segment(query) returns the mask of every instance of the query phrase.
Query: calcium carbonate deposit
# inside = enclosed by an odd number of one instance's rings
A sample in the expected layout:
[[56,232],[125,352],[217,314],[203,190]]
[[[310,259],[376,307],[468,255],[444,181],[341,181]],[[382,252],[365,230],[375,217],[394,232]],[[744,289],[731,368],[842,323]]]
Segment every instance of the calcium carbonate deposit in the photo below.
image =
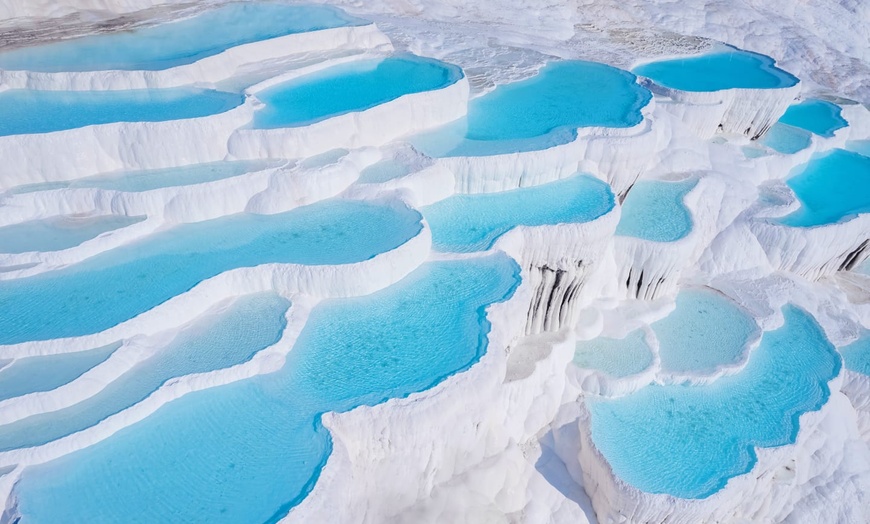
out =
[[870,518],[870,5],[864,0],[562,0],[308,0],[0,0],[0,524],[239,523],[867,524]]

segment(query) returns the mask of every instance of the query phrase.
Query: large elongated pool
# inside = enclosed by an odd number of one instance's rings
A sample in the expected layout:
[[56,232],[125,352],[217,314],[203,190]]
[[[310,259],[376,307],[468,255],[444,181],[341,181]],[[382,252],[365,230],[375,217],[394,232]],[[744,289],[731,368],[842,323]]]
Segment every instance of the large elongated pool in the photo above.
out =
[[107,232],[129,226],[146,219],[142,216],[132,217],[121,215],[105,215],[107,216],[84,217],[62,216],[24,222],[18,224],[0,227],[0,253],[8,253],[12,254],[38,251],[45,252],[62,250],[73,247]]
[[397,247],[417,234],[422,228],[420,213],[404,207],[383,206],[359,201],[330,200],[276,215],[240,214],[203,222],[178,226],[135,243],[106,252],[66,268],[26,278],[0,282],[0,344],[76,336],[99,332],[131,318],[191,288],[201,281],[231,269],[276,262],[316,265],[350,263],[368,259]]
[[394,100],[404,95],[443,88],[458,81],[463,74],[460,68],[434,60],[407,54],[382,59],[361,60],[335,66],[276,85],[255,94],[266,105],[255,114],[254,127],[262,128],[299,127],[345,113],[360,111]]
[[186,87],[180,88],[149,90],[96,91],[55,91],[11,90],[0,92],[0,136],[43,133],[117,122],[156,122],[201,117],[225,112],[242,104],[244,100],[243,95],[212,90]]
[[234,46],[291,34],[364,23],[332,7],[308,5],[296,6],[277,3],[237,2],[203,12],[187,19],[137,29],[84,37],[17,49],[0,53],[0,69],[48,72],[113,70],[160,70],[191,63],[220,53]]
[[319,421],[325,411],[345,411],[426,390],[450,375],[468,368],[486,351],[489,325],[484,314],[486,305],[508,299],[519,282],[519,267],[502,254],[478,259],[429,263],[388,289],[364,297],[327,301],[315,308],[282,370],[200,393],[192,393],[166,405],[150,417],[89,448],[25,471],[15,490],[25,522],[54,523],[72,515],[95,522],[173,521],[195,523],[277,522],[310,491],[332,449],[331,437]]
[[412,143],[426,154],[439,157],[462,156],[477,156],[543,149],[572,141],[576,136],[576,129],[583,127],[632,127],[643,120],[641,110],[652,99],[649,91],[637,84],[633,74],[601,63],[569,60],[550,62],[533,78],[497,87],[494,91],[470,101],[467,117],[437,130],[412,138]]
[[827,383],[840,372],[840,357],[813,318],[804,311],[789,305],[784,308],[785,326],[764,334],[760,345],[752,354],[745,368],[739,374],[721,378],[712,384],[703,386],[650,386],[620,399],[587,400],[591,415],[591,433],[593,441],[618,477],[641,490],[652,493],[664,493],[683,498],[705,498],[724,487],[729,478],[749,472],[757,460],[755,448],[779,446],[795,442],[799,427],[799,417],[804,413],[820,409],[831,394]]
[[799,80],[789,73],[775,66],[775,61],[768,56],[732,48],[729,48],[704,54],[683,58],[671,59],[647,63],[632,69],[635,74],[649,78],[661,86],[684,91],[708,92],[736,88],[759,89],[784,88],[796,85]]

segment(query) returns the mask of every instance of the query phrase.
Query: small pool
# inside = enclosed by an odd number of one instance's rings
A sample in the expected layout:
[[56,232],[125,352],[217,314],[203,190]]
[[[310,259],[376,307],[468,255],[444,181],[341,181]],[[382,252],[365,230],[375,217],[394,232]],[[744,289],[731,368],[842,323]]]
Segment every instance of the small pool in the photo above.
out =
[[45,133],[101,124],[120,122],[156,122],[201,117],[225,112],[241,105],[245,99],[243,95],[212,90],[193,88],[173,88],[152,90],[92,91],[55,91],[9,90],[0,92],[0,136]]
[[812,133],[804,129],[785,124],[780,121],[773,124],[760,140],[761,144],[783,154],[793,154],[805,149],[811,145],[812,139]]
[[29,252],[46,252],[63,250],[77,246],[104,233],[129,226],[144,220],[144,216],[105,215],[90,217],[62,216],[24,222],[12,225],[0,227],[0,253],[15,254]]
[[343,114],[364,110],[396,99],[404,95],[443,88],[456,82],[462,78],[461,68],[431,59],[404,54],[387,58],[362,60],[339,65],[273,86],[255,94],[266,105],[255,113],[254,128],[300,127]]
[[11,189],[10,193],[19,194],[66,188],[93,188],[126,192],[141,192],[170,187],[175,187],[213,182],[283,165],[284,160],[255,160],[253,161],[226,161],[198,164],[172,168],[118,172],[80,179],[70,182],[51,182],[21,186]]
[[767,56],[729,47],[727,49],[700,55],[647,63],[632,69],[635,74],[649,78],[656,83],[665,87],[684,91],[707,92],[736,88],[753,89],[763,89],[784,88],[796,85],[799,80],[789,73],[776,67],[773,59]]
[[203,12],[191,18],[138,29],[84,37],[17,49],[0,53],[0,69],[50,72],[116,70],[160,70],[192,63],[239,45],[286,35],[337,27],[363,24],[361,20],[349,16],[337,9],[325,6],[295,6],[276,3],[257,3],[239,2]]
[[621,219],[616,230],[617,235],[639,238],[656,242],[672,242],[687,236],[693,227],[692,217],[683,202],[684,197],[697,185],[697,180],[691,179],[678,182],[650,181],[638,181],[630,190],[623,204]]
[[653,354],[646,342],[642,330],[635,330],[622,339],[616,339],[605,337],[599,337],[592,340],[577,342],[573,363],[581,368],[598,370],[611,377],[622,378],[639,373],[649,368],[653,361]]
[[637,83],[633,74],[601,63],[569,60],[550,62],[533,77],[526,80],[499,86],[494,91],[470,101],[467,117],[439,129],[412,138],[413,144],[427,155],[437,157],[466,156],[480,156],[543,149],[575,140],[577,128],[598,126],[622,128],[635,126],[643,120],[641,110],[651,100],[651,93]]
[[383,206],[360,201],[329,200],[275,215],[238,214],[198,223],[181,225],[134,243],[108,251],[66,268],[25,278],[0,282],[0,344],[85,335],[108,329],[190,289],[201,281],[231,269],[268,263],[343,264],[362,261],[399,246],[417,234],[422,228],[420,213],[404,207]]
[[88,521],[97,518],[112,522],[278,522],[310,492],[332,449],[331,437],[319,421],[325,411],[347,411],[361,405],[372,405],[427,389],[472,365],[485,353],[490,326],[483,312],[487,305],[507,299],[519,283],[519,267],[505,255],[495,255],[479,259],[428,263],[392,287],[364,297],[325,301],[316,307],[281,370],[200,393],[192,393],[168,404],[143,421],[129,427],[102,442],[49,463],[26,469],[15,489],[23,522],[55,523],[72,514]]
[[405,163],[396,159],[387,159],[381,161],[362,170],[358,180],[360,183],[373,184],[382,183],[402,177],[410,173],[410,167]]
[[608,184],[588,175],[576,175],[569,178],[542,185],[496,193],[480,194],[458,194],[420,209],[431,228],[434,247],[439,251],[456,252],[469,252],[489,249],[498,237],[517,226],[537,226],[551,224],[586,222],[599,217],[611,210],[614,205],[614,197]]
[[706,498],[724,487],[729,478],[749,472],[757,460],[754,448],[780,446],[794,443],[799,429],[799,415],[820,409],[829,398],[828,382],[840,372],[840,358],[813,318],[798,308],[789,305],[784,308],[785,325],[777,330],[765,333],[760,346],[752,354],[745,369],[736,375],[724,377],[707,386],[648,386],[623,398],[587,400],[591,415],[591,435],[594,442],[619,478],[645,492],[670,494],[676,497],[694,499]]
[[794,227],[811,227],[835,223],[850,219],[861,213],[870,212],[870,158],[862,155],[841,149],[834,150],[815,156],[805,165],[796,169],[794,173],[786,182],[796,195],[801,204],[800,208],[779,220],[783,224]]
[[226,368],[248,361],[259,351],[278,342],[286,324],[285,314],[290,305],[288,301],[271,293],[264,293],[239,298],[223,312],[214,317],[197,321],[183,330],[165,347],[149,358],[137,364],[94,395],[69,407],[56,411],[34,415],[4,426],[4,431],[0,433],[0,451],[37,446],[94,426],[101,421],[142,401],[166,382],[174,378]]
[[784,115],[780,118],[779,122],[798,128],[806,130],[823,137],[829,138],[834,136],[834,131],[848,126],[848,122],[841,116],[841,107],[831,102],[814,99],[807,99],[796,105],[790,106]]
[[103,347],[74,353],[46,356],[29,357],[16,360],[12,364],[0,369],[0,401],[32,393],[52,390],[73,380],[104,361],[119,347],[120,342]]
[[758,328],[753,318],[745,311],[723,296],[711,290],[703,289],[688,289],[680,292],[676,298],[676,308],[666,317],[650,325],[659,342],[659,350],[662,370],[667,372],[708,374],[738,361]]
[[846,368],[852,371],[866,375],[870,375],[870,332],[864,331],[858,339],[852,343],[839,349],[841,354]]

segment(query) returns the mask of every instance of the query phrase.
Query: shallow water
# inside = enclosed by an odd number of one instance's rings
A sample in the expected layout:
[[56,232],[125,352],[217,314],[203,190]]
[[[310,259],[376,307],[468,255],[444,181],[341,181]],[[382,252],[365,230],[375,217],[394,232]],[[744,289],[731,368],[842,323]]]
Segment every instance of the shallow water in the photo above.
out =
[[598,370],[614,378],[622,378],[639,373],[649,368],[653,361],[653,354],[644,339],[644,333],[640,330],[635,330],[622,339],[616,339],[605,337],[600,337],[587,341],[577,342],[573,363],[579,367]]
[[812,141],[811,132],[779,122],[771,126],[760,141],[760,143],[782,154],[794,154],[810,146]]
[[416,235],[422,229],[420,213],[409,209],[348,200],[329,200],[276,215],[238,214],[198,223],[181,225],[87,259],[72,266],[26,278],[0,282],[0,344],[76,336],[99,332],[144,312],[171,298],[188,290],[201,281],[231,269],[270,263],[291,263],[315,265],[352,263],[368,259],[397,247]]
[[643,120],[641,110],[652,99],[649,91],[637,84],[634,74],[599,63],[571,60],[549,62],[535,77],[497,87],[494,91],[470,101],[467,117],[439,129],[411,138],[412,143],[427,155],[439,157],[462,156],[477,156],[543,149],[572,141],[576,136],[576,128],[597,126],[622,128],[635,126]]
[[829,138],[834,136],[834,131],[848,126],[847,122],[841,115],[841,108],[837,105],[826,101],[814,99],[807,99],[796,105],[791,105],[778,122],[809,131],[820,136]]
[[3,400],[31,393],[52,390],[71,381],[104,361],[119,347],[120,342],[103,347],[74,353],[21,358],[6,367],[0,369],[0,400]]
[[763,55],[731,48],[727,50],[683,58],[665,60],[644,64],[633,69],[634,74],[644,76],[665,87],[686,91],[708,92],[735,88],[764,89],[790,87],[797,83],[798,79],[789,73],[776,67],[773,59]]
[[0,253],[6,253],[13,254],[38,251],[43,252],[59,251],[77,246],[104,233],[129,226],[142,221],[146,218],[142,216],[129,217],[121,215],[108,215],[92,217],[81,217],[65,216],[29,221],[7,226],[0,227]]
[[684,498],[705,498],[723,488],[729,478],[748,472],[756,462],[755,447],[774,447],[793,443],[797,436],[800,414],[820,409],[831,394],[826,383],[839,373],[840,358],[813,318],[798,308],[789,305],[784,308],[785,325],[777,330],[765,333],[760,345],[752,354],[745,368],[739,374],[721,378],[707,386],[649,386],[622,398],[589,400],[592,439],[618,477],[641,490],[652,493],[665,493]]
[[758,328],[752,317],[748,313],[726,298],[713,291],[704,289],[688,289],[680,292],[676,298],[676,308],[666,317],[650,325],[658,339],[662,370],[666,372],[690,373],[708,373],[716,371],[719,367],[736,363],[744,353],[746,345]]
[[123,430],[106,441],[41,466],[26,469],[16,491],[25,522],[57,522],[72,514],[92,522],[172,521],[177,522],[277,522],[310,491],[333,446],[330,437],[319,421],[325,411],[345,411],[428,389],[450,375],[468,368],[486,351],[488,324],[483,313],[486,305],[507,299],[519,283],[519,268],[504,255],[494,255],[481,259],[428,263],[394,286],[368,296],[324,302],[316,307],[281,370],[201,393],[193,393],[170,403],[145,420]]
[[410,169],[408,165],[398,160],[392,159],[386,159],[364,169],[360,172],[360,176],[358,180],[360,183],[373,184],[381,183],[400,178],[410,173]]
[[850,370],[866,375],[870,375],[870,332],[864,331],[857,340],[839,350],[843,358],[845,366]]
[[678,182],[650,181],[638,181],[630,190],[623,204],[621,218],[616,230],[617,235],[634,237],[657,242],[672,242],[687,236],[693,227],[692,217],[683,202],[684,197],[697,185],[697,180],[692,179]]
[[460,68],[434,60],[407,54],[402,54],[388,58],[364,60],[338,65],[285,82],[266,89],[255,95],[266,105],[255,113],[254,128],[299,127],[350,112],[361,111],[396,99],[404,95],[443,88],[456,82],[463,76]]
[[796,195],[800,203],[800,208],[778,220],[783,224],[794,227],[811,227],[835,223],[852,218],[858,214],[870,212],[870,157],[840,149],[835,149],[829,152],[814,156],[808,163],[796,169],[786,182]]
[[272,3],[233,3],[186,19],[140,29],[90,36],[13,50],[0,53],[0,69],[49,72],[115,70],[160,70],[191,63],[220,53],[235,46],[290,34],[364,23],[337,9],[325,6],[295,6]]
[[95,91],[55,91],[11,90],[0,92],[0,136],[45,133],[101,124],[121,122],[156,122],[200,117],[222,113],[241,105],[244,100],[243,95],[212,90],[186,87],[179,88],[147,90]]
[[95,395],[72,406],[57,411],[35,415],[4,426],[0,436],[0,451],[40,445],[85,429],[145,399],[170,379],[196,373],[201,373],[229,367],[248,361],[254,354],[278,341],[286,324],[285,313],[290,306],[288,301],[276,295],[268,293],[251,295],[238,299],[224,311],[212,317],[197,321],[183,330],[169,344],[116,379]]
[[433,245],[438,251],[457,252],[469,252],[489,249],[498,237],[517,226],[535,226],[553,224],[587,222],[599,217],[611,210],[614,205],[614,198],[609,185],[588,175],[576,175],[569,178],[537,186],[495,193],[479,194],[458,194],[428,206],[422,207],[421,211],[428,222],[432,233]]

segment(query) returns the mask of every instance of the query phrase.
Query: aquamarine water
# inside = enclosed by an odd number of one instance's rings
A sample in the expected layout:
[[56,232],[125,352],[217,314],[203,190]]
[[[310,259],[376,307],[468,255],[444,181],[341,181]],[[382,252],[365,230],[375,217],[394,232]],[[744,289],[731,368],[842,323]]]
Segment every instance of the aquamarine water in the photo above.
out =
[[47,356],[29,357],[18,359],[6,367],[0,369],[0,400],[7,399],[36,392],[48,391],[70,382],[104,361],[119,347],[121,343],[115,343],[103,347],[79,352]]
[[843,358],[845,366],[850,370],[866,375],[870,375],[870,332],[865,330],[857,340],[839,350]]
[[517,226],[535,226],[551,224],[586,222],[599,217],[611,210],[614,205],[614,197],[608,184],[588,175],[576,175],[569,178],[537,186],[487,194],[458,194],[420,209],[428,222],[432,233],[433,245],[438,251],[453,252],[471,252],[489,249],[498,237]]
[[643,491],[668,494],[683,498],[705,498],[724,487],[728,479],[750,471],[757,459],[754,448],[779,446],[794,443],[797,436],[800,414],[820,409],[830,395],[827,383],[840,372],[840,358],[812,316],[789,304],[784,309],[785,325],[777,330],[765,333],[759,347],[752,353],[745,369],[735,375],[721,378],[707,386],[650,386],[622,398],[586,400],[591,412],[591,433],[593,441],[618,477]]
[[692,228],[692,217],[683,202],[684,197],[697,185],[697,180],[690,179],[678,182],[650,181],[638,181],[630,190],[623,204],[621,219],[616,230],[617,235],[639,238],[656,242],[672,242],[687,236]]
[[410,170],[409,166],[399,160],[391,159],[386,159],[366,168],[360,172],[360,176],[358,180],[360,183],[373,184],[385,182],[402,177],[409,174]]
[[104,215],[106,216],[84,217],[62,216],[24,222],[12,225],[0,227],[0,253],[21,253],[38,251],[45,252],[63,250],[77,246],[104,233],[129,226],[144,220],[144,216],[129,217],[121,215]]
[[676,296],[676,308],[666,317],[650,325],[658,339],[661,364],[664,371],[701,373],[714,371],[719,367],[735,363],[744,352],[748,343],[758,328],[752,317],[745,311],[723,296],[711,290],[701,289],[685,289]]
[[42,45],[17,49],[0,53],[0,69],[50,72],[112,70],[160,70],[191,63],[220,53],[234,46],[291,34],[364,23],[337,9],[325,6],[294,6],[275,3],[245,3],[231,3],[220,8],[206,11],[194,17],[150,27],[60,41]]
[[165,347],[149,358],[139,363],[91,397],[61,410],[31,416],[4,426],[0,436],[0,451],[40,445],[85,429],[143,400],[169,380],[186,375],[222,369],[248,361],[259,351],[278,342],[286,324],[285,313],[290,306],[289,301],[270,293],[245,296],[237,300],[223,312],[214,317],[197,321],[183,330]]
[[635,74],[649,78],[656,83],[665,87],[686,91],[706,92],[737,88],[760,89],[783,88],[796,85],[799,80],[789,73],[776,67],[773,59],[767,56],[733,48],[686,58],[671,59],[644,64],[633,69]]
[[503,254],[480,259],[428,263],[395,285],[366,297],[325,301],[316,307],[281,370],[201,393],[192,393],[168,404],[148,418],[91,447],[25,471],[15,490],[24,522],[44,523],[63,522],[70,514],[93,523],[138,522],[234,523],[241,522],[277,522],[310,491],[333,447],[329,434],[319,422],[322,412],[346,411],[361,405],[372,405],[427,389],[476,362],[486,350],[489,324],[484,315],[486,305],[508,299],[519,282],[519,267]]
[[458,81],[463,74],[460,68],[431,59],[405,54],[401,54],[389,58],[361,60],[339,65],[276,85],[255,95],[266,105],[255,114],[254,127],[261,128],[300,127],[338,115],[364,110],[396,99],[404,95],[443,88]]
[[845,145],[845,149],[862,155],[870,158],[870,139],[867,140],[853,140],[847,141]]
[[201,117],[225,112],[242,104],[244,100],[243,95],[205,89],[185,87],[153,90],[89,91],[40,91],[16,89],[0,92],[0,136],[43,133],[79,128],[92,125],[120,122],[156,122]]
[[570,60],[550,62],[533,77],[526,80],[499,86],[494,91],[470,101],[467,117],[432,132],[413,137],[412,142],[416,147],[430,156],[439,157],[462,156],[477,156],[543,149],[575,140],[577,128],[596,126],[621,128],[634,126],[643,120],[641,110],[652,99],[649,91],[637,84],[634,74],[600,63]]
[[796,105],[790,106],[778,122],[809,131],[820,136],[829,138],[834,136],[834,131],[848,126],[848,122],[841,116],[841,107],[833,103],[816,99],[807,99]]
[[812,135],[809,131],[779,122],[771,126],[761,139],[760,143],[782,154],[793,154],[805,149],[811,145]]
[[616,339],[605,337],[600,337],[587,341],[577,342],[573,363],[579,367],[598,370],[613,378],[622,378],[639,373],[647,369],[652,365],[653,359],[652,352],[644,339],[644,334],[642,330],[635,330],[622,339]]
[[795,173],[786,180],[787,185],[793,190],[800,202],[800,208],[779,220],[783,224],[794,227],[811,227],[835,223],[850,219],[859,214],[870,212],[870,157],[840,149],[835,149],[829,152],[814,156],[808,163],[796,169]]
[[201,281],[231,269],[268,263],[343,264],[361,261],[397,247],[416,235],[422,228],[420,213],[403,207],[383,206],[360,201],[329,200],[275,215],[238,214],[199,223],[181,225],[134,243],[114,249],[65,268],[31,277],[0,282],[0,344],[76,336],[99,332],[142,313],[191,288]]

